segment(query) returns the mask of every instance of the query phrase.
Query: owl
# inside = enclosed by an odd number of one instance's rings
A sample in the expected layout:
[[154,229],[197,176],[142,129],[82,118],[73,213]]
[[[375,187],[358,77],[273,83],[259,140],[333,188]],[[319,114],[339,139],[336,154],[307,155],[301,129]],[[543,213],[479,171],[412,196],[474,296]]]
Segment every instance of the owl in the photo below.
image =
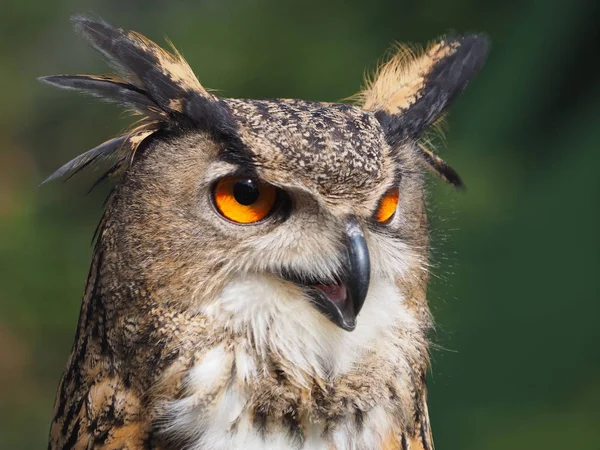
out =
[[114,101],[142,116],[130,130],[73,159],[48,178],[68,177],[101,161],[109,168],[100,179],[115,179],[98,228],[74,343],[57,393],[49,441],[49,449],[340,450],[433,450],[427,404],[428,330],[433,326],[426,298],[428,271],[428,226],[424,192],[424,172],[429,169],[456,187],[463,184],[455,171],[423,144],[427,132],[482,67],[489,45],[484,35],[444,36],[419,53],[400,46],[350,104],[284,99],[235,99],[220,97],[203,87],[176,48],[166,51],[140,34],[113,27],[100,20],[77,16],[73,20],[75,31],[111,62],[116,75],[61,75],[42,78],[45,83]]

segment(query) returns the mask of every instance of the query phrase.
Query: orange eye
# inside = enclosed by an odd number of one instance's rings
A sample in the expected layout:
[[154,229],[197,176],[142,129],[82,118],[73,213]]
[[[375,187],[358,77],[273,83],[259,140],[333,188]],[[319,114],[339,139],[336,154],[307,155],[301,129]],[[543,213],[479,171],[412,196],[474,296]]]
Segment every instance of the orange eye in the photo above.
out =
[[226,177],[219,180],[214,188],[213,193],[214,204],[222,216],[234,222],[245,224],[254,223],[263,219],[272,211],[277,199],[277,191],[275,187],[256,179],[243,177]]
[[397,208],[399,200],[399,192],[397,188],[393,188],[388,190],[381,199],[376,215],[376,219],[379,223],[383,223],[389,221],[393,216]]

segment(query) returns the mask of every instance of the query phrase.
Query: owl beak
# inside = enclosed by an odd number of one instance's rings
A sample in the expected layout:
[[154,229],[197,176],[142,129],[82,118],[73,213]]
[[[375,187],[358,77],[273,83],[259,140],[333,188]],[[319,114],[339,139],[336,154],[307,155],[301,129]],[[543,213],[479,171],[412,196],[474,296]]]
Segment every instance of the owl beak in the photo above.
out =
[[370,259],[368,247],[361,227],[355,217],[350,217],[346,224],[345,235],[347,244],[348,260],[348,266],[346,272],[345,282],[348,295],[348,300],[345,308],[340,311],[341,315],[341,319],[338,325],[349,331],[353,330],[356,325],[356,318],[362,308],[368,292],[370,281]]
[[367,295],[370,281],[370,260],[368,247],[361,227],[355,217],[349,217],[346,223],[344,231],[346,246],[345,270],[341,276],[336,282],[324,284],[317,279],[308,279],[292,271],[283,270],[281,277],[302,287],[309,296],[313,305],[317,309],[336,325],[347,331],[355,330],[357,316],[362,308]]
[[345,226],[345,236],[347,252],[346,262],[347,266],[343,276],[339,283],[330,285],[317,284],[312,286],[311,295],[314,305],[318,309],[334,323],[346,331],[353,331],[356,326],[356,319],[364,303],[368,291],[370,279],[370,262],[369,253],[362,229],[355,218],[351,216]]

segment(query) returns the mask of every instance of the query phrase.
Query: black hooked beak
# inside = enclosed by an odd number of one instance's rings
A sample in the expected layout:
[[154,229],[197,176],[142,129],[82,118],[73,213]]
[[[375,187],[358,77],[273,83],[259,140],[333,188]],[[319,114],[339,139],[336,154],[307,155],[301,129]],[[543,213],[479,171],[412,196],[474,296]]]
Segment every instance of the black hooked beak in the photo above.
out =
[[345,225],[344,234],[346,245],[346,266],[341,279],[334,283],[303,279],[296,277],[289,273],[284,277],[302,286],[309,295],[315,307],[325,315],[334,323],[345,330],[350,331],[354,330],[356,326],[356,318],[360,311],[367,296],[370,280],[370,261],[368,248],[362,230],[355,217],[349,217]]

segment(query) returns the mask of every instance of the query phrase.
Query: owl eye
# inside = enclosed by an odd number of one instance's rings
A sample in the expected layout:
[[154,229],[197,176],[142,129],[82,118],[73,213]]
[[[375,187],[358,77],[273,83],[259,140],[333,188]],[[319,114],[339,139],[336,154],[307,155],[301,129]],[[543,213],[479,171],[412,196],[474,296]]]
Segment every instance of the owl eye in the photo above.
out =
[[275,206],[277,199],[277,189],[273,186],[254,178],[244,177],[224,177],[217,182],[213,190],[213,201],[219,213],[228,220],[238,223],[247,224],[258,222],[268,216]]
[[398,188],[395,187],[388,190],[383,196],[380,201],[376,214],[376,218],[377,222],[381,223],[385,223],[391,220],[395,213],[399,200],[399,193]]

